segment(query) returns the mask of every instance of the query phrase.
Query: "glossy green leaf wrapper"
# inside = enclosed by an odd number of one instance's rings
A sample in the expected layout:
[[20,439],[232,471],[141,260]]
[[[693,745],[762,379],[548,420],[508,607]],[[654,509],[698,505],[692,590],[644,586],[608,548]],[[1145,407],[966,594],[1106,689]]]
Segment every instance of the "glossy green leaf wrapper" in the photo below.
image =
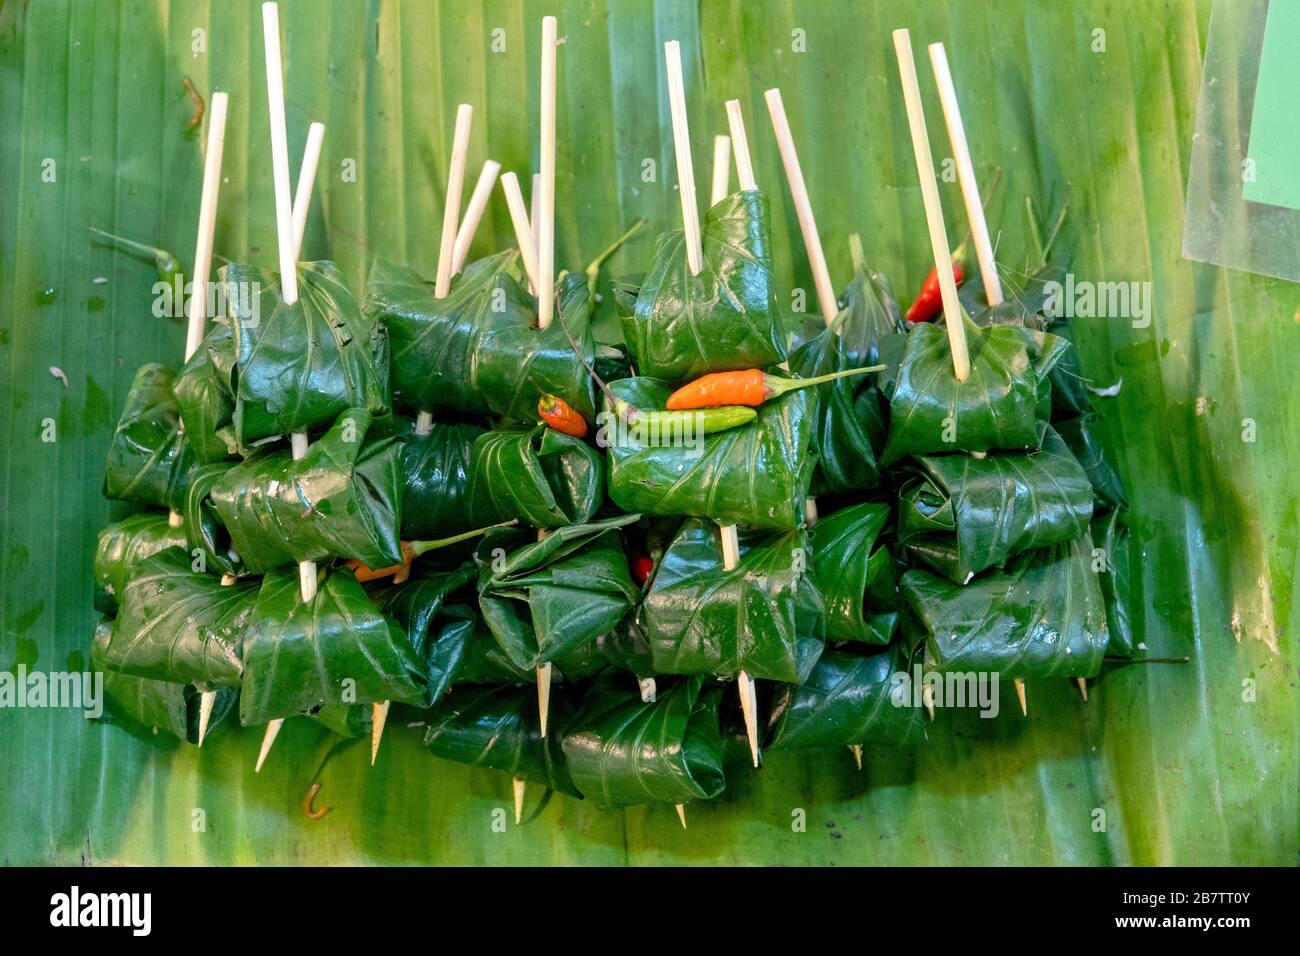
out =
[[582,440],[541,424],[529,429],[499,429],[480,434],[473,447],[472,474],[467,497],[467,511],[472,526],[480,527],[515,518],[535,528],[552,528],[591,521],[604,500],[605,456]]
[[605,521],[554,529],[540,540],[529,542],[527,533],[497,534],[486,536],[479,552],[485,559],[479,582],[479,601],[484,620],[516,668],[533,668],[557,659],[613,630],[634,605],[640,592],[632,580],[618,529],[638,519],[639,515],[627,515]]
[[[870,490],[879,484],[878,458],[885,439],[886,427],[883,402],[873,374],[837,380],[818,387],[813,446],[819,456],[811,490],[816,494]],[[887,279],[858,264],[853,279],[839,299],[843,310],[832,324],[791,354],[788,367],[797,376],[805,379],[880,363],[879,343],[883,337],[903,333],[902,320]]]
[[434,299],[434,286],[412,270],[376,259],[367,284],[365,314],[387,326],[392,342],[392,382],[394,403],[409,410],[448,410],[481,415],[493,414],[511,421],[535,421],[537,404],[543,392],[557,395],[590,421],[595,414],[591,380],[570,345],[557,319],[562,318],[590,361],[595,350],[588,329],[591,308],[584,274],[568,273],[559,280],[559,317],[545,330],[536,329],[536,303],[510,271],[518,252],[509,250],[469,264],[453,281],[449,295],[443,300]]
[[822,651],[825,613],[821,595],[805,569],[809,567],[807,533],[793,532],[765,536],[742,530],[739,535],[741,553],[738,567],[724,572],[719,529],[710,522],[687,520],[664,554],[644,596],[639,617],[650,644],[655,671],[662,674],[715,675],[731,680],[742,668],[755,678],[802,683]]
[[1000,567],[1015,553],[1075,539],[1087,532],[1092,515],[1093,491],[1087,476],[1057,433],[1045,425],[1041,450],[1029,453],[992,453],[983,459],[961,454],[917,457],[907,471],[911,477],[900,488],[898,536],[910,556],[927,564],[955,584],[965,584],[969,577],[991,567]]
[[572,711],[564,694],[553,692],[550,704],[550,726],[548,737],[541,736],[536,690],[532,687],[479,687],[461,686],[428,713],[424,742],[427,749],[436,756],[466,764],[504,771],[512,777],[521,778],[573,796],[580,795],[571,780],[559,742]]
[[261,452],[232,468],[212,485],[210,497],[247,571],[258,572],[303,561],[318,561],[331,557],[355,558],[376,569],[403,562],[399,536],[401,508],[399,459],[401,447],[396,437],[365,440],[373,418],[360,407],[342,414],[331,430],[311,445],[305,457],[295,461],[287,450]]
[[430,433],[422,435],[405,428],[401,455],[402,505],[401,537],[408,540],[420,540],[454,535],[473,528],[467,509],[474,443],[485,430],[468,423],[448,424],[435,422]]
[[1100,424],[1096,413],[1091,411],[1074,418],[1056,421],[1052,424],[1087,474],[1095,493],[1099,507],[1112,508],[1126,508],[1128,503],[1121,479],[1106,455],[1100,435]]
[[706,689],[700,676],[661,682],[655,703],[645,703],[628,685],[628,678],[617,675],[597,681],[586,695],[563,736],[563,748],[572,779],[582,794],[600,808],[616,808],[651,803],[675,804],[716,797],[725,788],[718,710],[721,688],[715,685]]
[[924,570],[909,570],[900,581],[904,599],[923,626],[927,642],[927,657],[941,671],[997,671],[1003,678],[1090,677],[1098,674],[1109,638],[1106,612],[1096,571],[1092,570],[1092,538],[1086,535],[1080,539],[1024,553],[1012,560],[1004,571],[989,573],[961,587]]
[[180,683],[194,683],[204,686],[241,684],[242,665],[241,654],[244,633],[252,615],[259,585],[254,581],[238,581],[225,587],[218,576],[191,571],[191,560],[185,550],[173,548],[149,557],[139,565],[125,587],[111,641],[104,650],[105,664],[115,670],[135,676]]
[[325,575],[312,602],[302,602],[297,568],[273,572],[264,576],[244,642],[244,672],[240,718],[245,727],[326,707],[387,701],[415,704],[423,703],[425,679],[420,659],[408,637],[394,621],[375,608],[365,590],[347,569],[335,569]]
[[1011,325],[981,328],[964,318],[971,368],[966,382],[957,382],[945,328],[931,323],[919,323],[907,336],[906,346],[890,398],[890,429],[881,463],[888,465],[908,455],[941,454],[960,451],[1021,450],[1037,448],[1040,396],[1046,396],[1045,379],[1068,345],[1057,337]]
[[[92,670],[104,673],[103,687],[109,708],[113,713],[128,719],[144,728],[165,732],[184,742],[198,744],[199,692],[194,686],[126,675],[111,669],[103,657],[113,629],[113,621],[103,620],[98,623],[92,644],[90,657]],[[235,688],[222,688],[217,690],[208,728],[209,737],[233,710],[239,694]]]
[[819,519],[811,535],[813,547],[813,576],[825,603],[827,639],[887,645],[897,626],[899,601],[897,565],[891,550],[879,541],[890,520],[890,507],[882,503],[869,502],[848,507]]
[[184,529],[171,526],[167,516],[156,512],[141,512],[107,526],[99,532],[94,563],[95,594],[94,607],[102,613],[113,615],[130,576],[140,561],[167,548],[187,545]]
[[908,661],[896,646],[865,655],[826,651],[803,685],[781,684],[772,699],[766,750],[818,748],[873,744],[900,746],[926,741],[924,710],[914,704],[909,684],[892,680],[897,673],[907,673]]
[[432,706],[460,677],[461,667],[474,622],[462,615],[459,609],[448,612],[447,604],[458,591],[469,591],[478,574],[471,564],[451,571],[422,573],[406,582],[372,592],[381,607],[405,632],[423,664],[426,677],[425,703]]
[[222,574],[240,575],[246,570],[241,556],[233,546],[230,535],[213,500],[212,491],[217,484],[225,480],[232,467],[225,462],[201,466],[195,471],[188,486],[182,515],[186,542],[191,552],[201,551],[207,569]]
[[177,510],[181,507],[189,478],[196,464],[193,453],[180,428],[179,409],[173,392],[174,372],[163,365],[151,362],[140,367],[133,379],[124,409],[111,438],[105,471],[104,494],[111,499],[126,500]]
[[193,449],[196,459],[203,463],[215,463],[241,452],[234,428],[235,402],[231,387],[235,358],[234,336],[226,321],[215,323],[194,354],[175,378],[174,389],[186,438]]
[[1132,657],[1136,649],[1129,609],[1131,601],[1131,538],[1129,530],[1123,523],[1123,513],[1118,509],[1109,512],[1095,514],[1092,523],[1092,536],[1095,548],[1101,549],[1101,556],[1094,551],[1093,564],[1094,569],[1104,562],[1104,569],[1098,572],[1098,579],[1106,609],[1109,634],[1107,653],[1115,656]]
[[[609,497],[624,511],[659,516],[690,516],[714,519],[718,523],[773,530],[793,530],[804,526],[804,502],[808,495],[816,457],[810,452],[816,396],[798,389],[761,406],[753,422],[723,431],[693,436],[694,442],[677,445],[650,445],[647,436],[623,425],[610,408],[601,431],[609,451]],[[634,377],[609,384],[613,394],[641,409],[663,409],[671,389],[664,381]]]
[[733,193],[708,210],[702,222],[703,269],[693,277],[688,269],[684,233],[672,231],[659,237],[652,263],[641,282],[632,310],[629,294],[620,299],[623,336],[638,374],[677,383],[711,372],[776,365],[786,358],[785,335],[773,296],[771,244],[766,196],[756,190]]
[[280,277],[269,270],[241,263],[226,265],[220,272],[226,291],[226,309],[234,336],[236,363],[234,425],[239,444],[248,445],[262,438],[312,431],[332,424],[346,409],[363,408],[376,414],[388,408],[388,340],[382,325],[362,315],[338,268],[330,261],[297,263],[298,299],[293,305],[283,304]]

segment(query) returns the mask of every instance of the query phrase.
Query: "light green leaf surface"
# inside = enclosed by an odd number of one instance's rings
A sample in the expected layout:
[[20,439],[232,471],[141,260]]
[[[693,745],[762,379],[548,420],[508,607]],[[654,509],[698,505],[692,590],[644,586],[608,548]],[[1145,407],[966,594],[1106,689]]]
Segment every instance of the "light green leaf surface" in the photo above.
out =
[[[867,751],[860,774],[848,752],[771,754],[762,771],[731,769],[723,796],[692,807],[686,832],[669,806],[610,812],[558,795],[526,826],[491,835],[490,810],[511,805],[508,776],[429,757],[418,731],[391,720],[375,769],[363,743],[334,756],[320,777],[333,813],[313,823],[299,809],[310,778],[335,740],[311,720],[288,720],[264,771],[252,774],[261,730],[228,727],[201,750],[160,743],[64,710],[0,710],[0,861],[11,863],[766,863],[1293,864],[1297,821],[1295,671],[1299,328],[1293,284],[1182,261],[1178,250],[1209,0],[1146,4],[1118,0],[885,3],[853,0],[561,0],[517,3],[282,1],[291,156],[299,155],[311,119],[328,129],[302,257],[337,261],[356,296],[376,255],[434,275],[453,112],[460,101],[476,106],[470,170],[490,156],[527,178],[535,153],[539,17],[554,12],[560,23],[557,263],[574,267],[641,214],[652,223],[608,265],[611,277],[645,270],[654,235],[679,225],[660,41],[681,39],[699,182],[707,182],[710,137],[726,128],[722,101],[738,96],[746,113],[758,184],[771,195],[776,299],[788,310],[791,287],[813,288],[761,93],[780,85],[837,287],[850,277],[847,234],[860,231],[869,260],[907,302],[931,265],[889,30],[911,27],[936,156],[949,152],[921,44],[946,41],[980,178],[998,163],[1005,171],[989,217],[1009,269],[1027,261],[1023,196],[1048,209],[1070,186],[1071,206],[1059,241],[1078,279],[1151,281],[1150,324],[1104,318],[1074,323],[1084,371],[1091,382],[1124,384],[1116,397],[1098,399],[1100,432],[1131,497],[1134,541],[1132,626],[1145,655],[1192,657],[1188,665],[1139,665],[1105,672],[1085,706],[1067,681],[1030,682],[1028,720],[1017,717],[1008,686],[998,721],[943,711],[916,752]],[[184,134],[192,108],[180,80],[232,93],[216,251],[227,258],[276,267],[260,19],[256,2],[45,0],[0,8],[0,396],[0,668],[82,669],[94,624],[92,567],[97,530],[125,510],[99,497],[107,442],[137,366],[182,361],[183,323],[151,315],[154,266],[90,242],[88,224],[192,255],[201,173],[201,142]],[[505,204],[492,201],[470,260],[511,241]],[[966,228],[955,184],[940,183],[954,244]],[[809,809],[807,833],[790,832],[791,806]],[[192,807],[207,808],[208,832],[191,831]],[[505,30],[506,52],[489,52],[490,32]],[[794,28],[804,30],[808,53],[790,50]],[[198,28],[207,29],[207,52],[191,51]],[[1096,807],[1106,810],[1106,832],[1091,829]],[[1097,28],[1107,31],[1104,54],[1090,48]],[[58,440],[41,441],[47,418]]]

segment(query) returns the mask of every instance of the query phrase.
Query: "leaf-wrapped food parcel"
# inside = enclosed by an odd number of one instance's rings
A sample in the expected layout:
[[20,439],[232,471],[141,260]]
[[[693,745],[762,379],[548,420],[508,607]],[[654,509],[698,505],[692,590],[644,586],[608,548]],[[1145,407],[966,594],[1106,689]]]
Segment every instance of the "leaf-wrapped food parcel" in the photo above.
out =
[[326,574],[311,602],[302,602],[297,568],[265,575],[244,640],[244,672],[240,718],[245,727],[330,706],[388,701],[422,704],[425,680],[420,659],[405,632],[390,618],[378,610],[350,571],[338,568]]
[[[810,452],[816,396],[803,388],[761,405],[754,421],[720,432],[689,436],[695,440],[676,444],[654,444],[635,427],[625,427],[607,407],[609,425],[602,426],[609,452],[609,496],[622,510],[658,516],[687,516],[711,518],[719,523],[774,530],[792,530],[802,526],[816,456]],[[609,384],[614,395],[641,409],[663,409],[671,389],[664,381],[634,377]]]
[[908,661],[896,646],[866,654],[826,651],[803,685],[783,684],[777,690],[772,701],[766,750],[833,747],[872,744],[903,746],[926,740],[923,711],[913,703],[910,685],[893,680],[896,674],[907,671]]
[[725,787],[718,709],[721,687],[706,687],[700,676],[661,682],[655,703],[643,702],[626,677],[614,676],[597,680],[582,701],[562,740],[571,778],[583,795],[600,808],[616,808],[649,803],[677,804],[716,797]]
[[410,541],[454,535],[472,528],[467,507],[470,483],[474,442],[485,431],[481,427],[466,423],[434,423],[430,432],[424,435],[410,430],[405,433],[401,456],[402,492],[402,537]]
[[233,545],[230,534],[219,513],[212,496],[213,487],[224,480],[231,469],[227,463],[217,463],[202,466],[195,471],[188,486],[182,515],[186,541],[191,552],[201,552],[207,570],[223,574],[241,575],[245,570],[243,559]]
[[477,577],[477,569],[470,564],[448,571],[423,572],[406,582],[372,592],[382,609],[404,630],[422,661],[426,677],[425,704],[432,705],[459,679],[474,621],[462,613],[460,606],[449,607],[450,600],[462,590],[467,590]]
[[235,435],[234,423],[235,401],[231,386],[235,361],[234,336],[227,321],[215,322],[194,354],[182,368],[175,379],[174,390],[186,438],[200,463],[214,463],[238,454],[241,450]]
[[362,315],[338,268],[330,261],[297,263],[298,300],[290,306],[283,302],[279,275],[252,265],[237,263],[224,266],[220,274],[226,293],[226,309],[234,337],[236,364],[234,425],[239,444],[248,445],[262,438],[312,431],[331,424],[347,409],[362,408],[377,414],[388,407],[388,340],[382,324]]
[[812,533],[814,578],[826,606],[826,639],[884,644],[889,642],[897,626],[899,601],[897,568],[894,554],[879,540],[890,519],[890,506],[877,502],[867,502],[842,509],[819,519]]
[[531,687],[462,686],[428,712],[424,745],[435,756],[470,765],[504,771],[510,775],[574,796],[580,796],[570,777],[559,741],[572,712],[565,694],[553,692],[549,717],[552,727],[547,737],[542,737],[536,691]]
[[530,542],[525,535],[502,533],[486,536],[479,553],[487,556],[501,548],[507,554],[488,559],[482,568],[479,583],[479,603],[485,622],[515,666],[529,669],[557,659],[613,630],[634,605],[639,592],[631,578],[619,528],[639,519],[639,515],[626,515],[604,521],[556,528],[540,540]]
[[485,432],[475,440],[466,510],[473,526],[485,526],[514,518],[536,528],[553,528],[592,520],[604,499],[605,457],[581,439],[561,433],[542,424],[528,429],[508,428]]
[[[534,421],[541,393],[554,393],[589,420],[594,416],[593,384],[557,321],[544,330],[537,329],[535,303],[510,270],[518,252],[510,250],[470,263],[452,283],[450,294],[443,300],[434,299],[434,286],[409,269],[376,259],[367,283],[365,314],[387,326],[392,342],[392,378],[394,403],[411,410],[448,410],[481,415],[494,414],[511,421]],[[570,272],[559,281],[559,316],[591,362],[595,348],[588,329],[591,304],[584,274]]]
[[111,438],[105,471],[104,494],[113,499],[133,501],[178,510],[182,504],[187,484],[196,464],[193,452],[180,427],[179,410],[173,390],[175,371],[156,363],[140,366],[133,379],[124,409]]
[[905,572],[900,583],[904,599],[925,630],[927,645],[926,657],[941,671],[999,672],[1003,678],[1088,677],[1097,675],[1109,638],[1106,611],[1096,573],[1091,569],[1092,538],[1088,535],[1073,541],[1025,552],[1010,561],[1004,571],[988,573],[961,587],[922,569]]
[[693,277],[688,269],[683,232],[668,232],[659,238],[651,265],[643,279],[631,309],[631,295],[620,297],[623,336],[639,374],[676,383],[712,372],[774,365],[786,359],[785,336],[774,299],[770,234],[766,196],[755,189],[732,194],[709,209],[702,224],[703,269]]
[[[126,675],[112,669],[105,664],[104,653],[113,629],[113,621],[103,620],[98,623],[92,644],[90,656],[92,670],[104,674],[103,690],[110,709],[113,713],[127,718],[143,727],[164,731],[182,741],[197,744],[200,706],[200,694],[194,686]],[[208,728],[209,737],[233,709],[238,697],[237,688],[224,687],[217,690]]]
[[900,490],[898,535],[909,555],[926,563],[953,583],[964,584],[970,576],[991,567],[999,567],[1018,552],[1078,538],[1087,531],[1092,514],[1093,491],[1089,479],[1062,440],[1050,427],[1043,425],[1042,450],[1029,453],[992,453],[981,459],[965,454],[916,457]]
[[179,683],[193,683],[204,686],[239,686],[242,672],[242,640],[257,598],[258,583],[242,580],[225,587],[218,576],[193,572],[187,552],[174,547],[143,560],[126,585],[111,640],[104,650],[105,664],[115,670],[135,676]]
[[1091,411],[1073,418],[1057,421],[1052,424],[1087,474],[1100,506],[1110,508],[1127,508],[1127,497],[1121,480],[1106,453],[1100,434],[1100,424],[1097,414]]
[[402,563],[399,534],[401,506],[399,461],[400,444],[394,436],[365,440],[373,418],[364,408],[345,410],[326,435],[312,443],[305,457],[295,461],[286,450],[261,452],[232,468],[211,487],[211,499],[247,571],[258,572],[302,561],[318,561],[332,556],[359,560],[375,569]]
[[183,528],[173,527],[165,515],[154,512],[141,512],[109,525],[99,532],[94,563],[95,594],[94,607],[104,614],[114,614],[128,579],[140,561],[167,548],[187,545],[187,539]]
[[890,399],[890,429],[881,461],[886,466],[908,455],[939,454],[959,451],[1022,450],[1038,447],[1040,392],[1046,378],[1067,345],[1057,337],[1018,326],[1003,325],[980,328],[963,315],[970,357],[970,373],[965,382],[957,382],[945,328],[922,322],[910,331]]
[[[868,490],[879,485],[878,457],[884,442],[886,428],[883,402],[874,374],[836,380],[818,387],[813,446],[818,454],[812,489],[815,494]],[[902,320],[886,278],[868,271],[863,263],[857,263],[853,279],[840,298],[842,311],[830,325],[790,355],[789,369],[800,378],[810,378],[880,363],[880,340],[903,332]]]
[[1121,509],[1116,509],[1109,512],[1095,514],[1092,523],[1092,536],[1095,547],[1101,551],[1100,556],[1094,550],[1093,567],[1104,566],[1097,572],[1102,595],[1105,604],[1109,635],[1108,653],[1116,656],[1131,657],[1136,649],[1130,615],[1131,563],[1130,553],[1131,539],[1129,529],[1124,525]]
[[661,559],[641,606],[640,619],[649,640],[655,672],[664,674],[717,675],[731,680],[742,668],[752,677],[801,684],[822,651],[824,635],[824,608],[821,595],[809,575],[808,538],[804,531],[764,535],[740,530],[740,561],[734,569],[724,570],[718,528],[710,522],[687,520]]

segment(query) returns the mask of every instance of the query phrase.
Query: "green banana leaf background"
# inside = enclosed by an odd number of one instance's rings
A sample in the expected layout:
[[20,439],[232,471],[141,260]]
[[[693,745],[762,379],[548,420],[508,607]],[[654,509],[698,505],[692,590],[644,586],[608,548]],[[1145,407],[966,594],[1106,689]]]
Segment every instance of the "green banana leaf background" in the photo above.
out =
[[[344,745],[311,720],[289,720],[262,774],[252,772],[261,733],[225,723],[200,750],[66,710],[0,708],[0,863],[254,864],[450,863],[1294,864],[1297,818],[1295,609],[1300,421],[1295,385],[1300,338],[1295,285],[1180,259],[1185,187],[1210,2],[1057,1],[638,0],[283,2],[281,6],[291,157],[300,155],[310,120],[328,127],[302,258],[336,260],[356,296],[377,255],[433,276],[455,104],[475,105],[469,175],[489,156],[525,177],[535,166],[539,18],[559,16],[557,265],[576,269],[642,214],[652,222],[606,265],[607,277],[645,271],[657,232],[680,227],[661,42],[681,40],[698,184],[707,184],[711,137],[725,129],[724,99],[741,99],[759,184],[772,202],[776,298],[784,311],[812,283],[761,93],[781,86],[836,287],[851,277],[848,233],[860,232],[868,261],[908,302],[932,264],[889,31],[911,27],[936,157],[948,150],[923,43],[945,40],[981,180],[998,164],[1004,179],[988,210],[1006,264],[1026,259],[1025,195],[1045,211],[1070,198],[1058,246],[1080,279],[1151,282],[1151,321],[1081,320],[1073,327],[1085,375],[1119,394],[1096,399],[1101,434],[1132,502],[1132,624],[1139,656],[1191,658],[1188,663],[1108,667],[1084,704],[1068,680],[1030,681],[1026,720],[1005,687],[999,719],[941,710],[918,748],[866,750],[860,772],[848,750],[770,753],[761,772],[732,761],[720,799],[692,803],[686,832],[668,805],[609,812],[531,787],[523,826],[492,827],[512,803],[509,776],[432,758],[395,709],[375,768],[363,737]],[[101,497],[105,452],[137,366],[182,363],[184,321],[152,315],[154,265],[90,240],[89,225],[169,248],[189,267],[202,177],[202,136],[186,129],[195,108],[181,84],[231,93],[216,253],[274,268],[275,232],[259,5],[211,0],[4,0],[0,11],[0,391],[0,668],[57,671],[89,668],[97,530],[134,509]],[[495,195],[470,259],[511,242],[506,205]],[[966,228],[955,183],[940,182],[953,244]],[[318,770],[328,816],[307,820],[300,803]],[[606,286],[596,334],[609,342],[617,328]]]

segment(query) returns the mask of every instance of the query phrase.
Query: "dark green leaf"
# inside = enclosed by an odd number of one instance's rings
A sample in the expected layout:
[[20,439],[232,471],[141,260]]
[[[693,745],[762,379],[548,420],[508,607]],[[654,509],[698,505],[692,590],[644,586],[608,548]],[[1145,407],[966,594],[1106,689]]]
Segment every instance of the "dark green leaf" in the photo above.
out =
[[891,550],[879,541],[890,517],[890,508],[886,504],[869,502],[848,507],[819,519],[812,533],[814,578],[825,603],[827,639],[883,644],[888,643],[897,625],[899,602],[896,563]]
[[388,701],[416,704],[423,702],[424,677],[418,654],[398,624],[375,608],[367,594],[349,570],[336,569],[325,575],[312,602],[302,602],[297,569],[269,572],[263,580],[244,643],[244,675],[240,719],[246,727],[330,706]]
[[902,594],[927,634],[927,657],[939,670],[998,672],[1004,678],[1096,676],[1108,641],[1106,611],[1096,574],[1092,569],[1092,539],[1087,535],[1076,540],[1024,553],[1012,560],[1004,571],[989,573],[962,587],[922,570],[907,571],[901,580]]
[[565,680],[573,681],[587,679],[605,668],[610,667],[638,677],[648,677],[655,673],[649,644],[642,626],[638,623],[634,614],[627,614],[612,631],[591,641],[577,646],[558,659],[555,666]]
[[895,675],[908,670],[908,661],[896,646],[864,655],[830,651],[824,653],[804,685],[781,684],[772,700],[766,750],[837,747],[851,745],[877,744],[903,746],[926,740],[924,711],[914,705],[909,684],[893,680]]
[[351,704],[323,707],[309,716],[324,728],[341,737],[352,738],[369,736],[372,728],[372,706],[366,705]]
[[[491,413],[512,421],[533,421],[542,392],[556,394],[589,420],[595,415],[591,379],[570,346],[558,320],[545,330],[537,330],[535,302],[510,271],[518,252],[508,250],[469,264],[454,280],[449,294],[442,302],[433,298],[434,286],[413,271],[377,258],[370,274],[365,302],[365,314],[387,326],[392,340],[392,374],[394,402],[410,410],[449,410],[483,415]],[[564,276],[559,284],[559,312],[589,361],[595,351],[588,329],[591,305],[584,275],[575,273]]]
[[[721,523],[775,530],[792,530],[803,526],[815,455],[810,452],[817,396],[798,389],[761,406],[754,421],[740,427],[694,437],[696,442],[673,445],[651,445],[634,428],[625,428],[610,408],[596,443],[609,448],[609,496],[622,510],[650,515],[707,517]],[[611,383],[613,394],[641,409],[662,409],[671,390],[665,382],[648,378],[633,378]]]
[[234,430],[235,403],[231,384],[235,355],[233,334],[225,321],[214,324],[198,349],[177,375],[174,390],[187,441],[192,447],[197,460],[204,463],[218,462],[241,452]]
[[99,533],[94,565],[95,589],[95,608],[106,615],[115,613],[128,579],[140,561],[166,548],[187,545],[184,528],[173,527],[166,516],[155,512],[141,512],[105,527]]
[[824,607],[819,592],[804,569],[808,567],[808,540],[805,531],[766,535],[740,531],[741,558],[736,568],[724,572],[718,528],[710,522],[687,520],[663,556],[643,600],[640,618],[651,646],[655,671],[662,674],[715,675],[730,679],[743,669],[753,677],[801,684],[821,652],[824,628]]
[[1054,421],[1053,426],[1074,455],[1086,473],[1096,496],[1099,508],[1126,508],[1128,503],[1122,481],[1107,456],[1101,438],[1099,421],[1095,412],[1090,411],[1073,418]]
[[925,562],[956,585],[964,584],[970,576],[991,567],[1000,567],[1015,553],[1077,538],[1086,532],[1092,513],[1092,488],[1084,471],[1056,432],[1045,424],[1041,450],[1029,453],[992,453],[983,458],[957,454],[917,457],[907,473],[911,476],[901,487],[899,506],[899,538],[910,556]]
[[258,589],[256,581],[237,581],[225,587],[217,576],[192,571],[188,553],[174,547],[143,560],[127,583],[111,640],[104,650],[105,664],[115,670],[135,676],[178,683],[193,683],[204,686],[241,684],[241,652],[243,635],[252,615]]
[[[632,581],[618,528],[640,518],[635,514],[584,525],[572,525],[554,529],[543,538],[495,558],[482,569],[479,584],[480,608],[486,623],[516,668],[532,668],[558,659],[612,631],[634,605],[639,591]],[[485,541],[484,547],[494,547],[495,537]]]
[[1104,570],[1098,571],[1098,580],[1105,606],[1109,635],[1108,654],[1130,658],[1135,652],[1135,641],[1129,609],[1132,602],[1131,587],[1131,534],[1123,522],[1123,513],[1119,508],[1108,512],[1095,514],[1092,523],[1092,536],[1095,548],[1101,549],[1101,556],[1094,551],[1093,568],[1104,562]]
[[337,267],[331,262],[298,262],[298,301],[291,305],[283,304],[279,275],[249,264],[230,264],[221,270],[228,315],[234,335],[236,363],[234,424],[239,443],[247,445],[263,438],[310,431],[330,425],[346,410],[361,407],[375,414],[388,408],[388,340],[382,325],[361,314]]
[[132,382],[125,407],[111,438],[105,471],[104,494],[109,498],[134,501],[176,510],[181,507],[189,478],[196,465],[194,455],[180,428],[179,411],[173,391],[174,371],[162,365],[150,362],[139,368]]
[[668,232],[659,238],[652,263],[639,287],[633,312],[626,314],[626,297],[621,329],[638,374],[677,383],[710,372],[753,367],[765,368],[786,359],[785,336],[773,296],[771,241],[766,196],[755,190],[731,194],[708,211],[701,224],[704,266],[697,276],[689,273],[683,232]]
[[258,572],[292,563],[338,557],[357,559],[376,569],[400,563],[400,443],[392,436],[365,441],[373,417],[365,409],[355,408],[342,413],[332,429],[310,446],[306,456],[296,462],[286,450],[262,452],[235,466],[212,485],[210,499],[229,533],[234,548],[249,571]]
[[409,540],[449,536],[472,529],[467,506],[470,483],[472,455],[475,440],[484,433],[482,428],[468,423],[449,424],[435,423],[428,434],[421,435],[403,427],[404,441],[401,454],[402,494],[402,537]]
[[215,485],[224,480],[231,469],[226,463],[203,465],[194,472],[187,488],[183,513],[183,525],[188,546],[193,551],[201,551],[207,568],[218,573],[240,575],[245,569],[242,557],[234,548],[230,536],[212,498],[212,491]]
[[405,632],[423,662],[427,677],[426,704],[433,704],[457,680],[474,621],[472,611],[467,617],[462,606],[446,607],[450,598],[473,583],[479,575],[471,564],[454,570],[425,573],[401,584],[371,592],[384,612],[392,617]]
[[982,328],[965,319],[971,370],[966,382],[956,381],[946,330],[936,324],[920,323],[910,332],[890,400],[890,430],[881,462],[888,465],[907,455],[938,454],[958,451],[1019,450],[1037,447],[1040,383],[1059,359],[1067,344],[1056,337],[1009,324]]
[[485,526],[514,518],[536,528],[552,528],[592,520],[603,501],[605,457],[581,439],[560,433],[542,424],[529,429],[498,429],[481,434],[474,443],[471,478],[466,509],[472,526]]
[[514,777],[541,784],[551,789],[575,796],[580,796],[570,778],[559,742],[572,712],[564,693],[552,693],[547,738],[541,736],[536,690],[530,686],[520,687],[460,687],[429,712],[424,744],[435,756],[471,765],[504,771]]
[[658,802],[674,804],[716,797],[725,788],[718,711],[721,688],[714,686],[702,691],[703,678],[695,677],[661,683],[655,703],[643,702],[631,681],[614,674],[591,687],[564,735],[563,748],[574,783],[584,796],[603,809]]

